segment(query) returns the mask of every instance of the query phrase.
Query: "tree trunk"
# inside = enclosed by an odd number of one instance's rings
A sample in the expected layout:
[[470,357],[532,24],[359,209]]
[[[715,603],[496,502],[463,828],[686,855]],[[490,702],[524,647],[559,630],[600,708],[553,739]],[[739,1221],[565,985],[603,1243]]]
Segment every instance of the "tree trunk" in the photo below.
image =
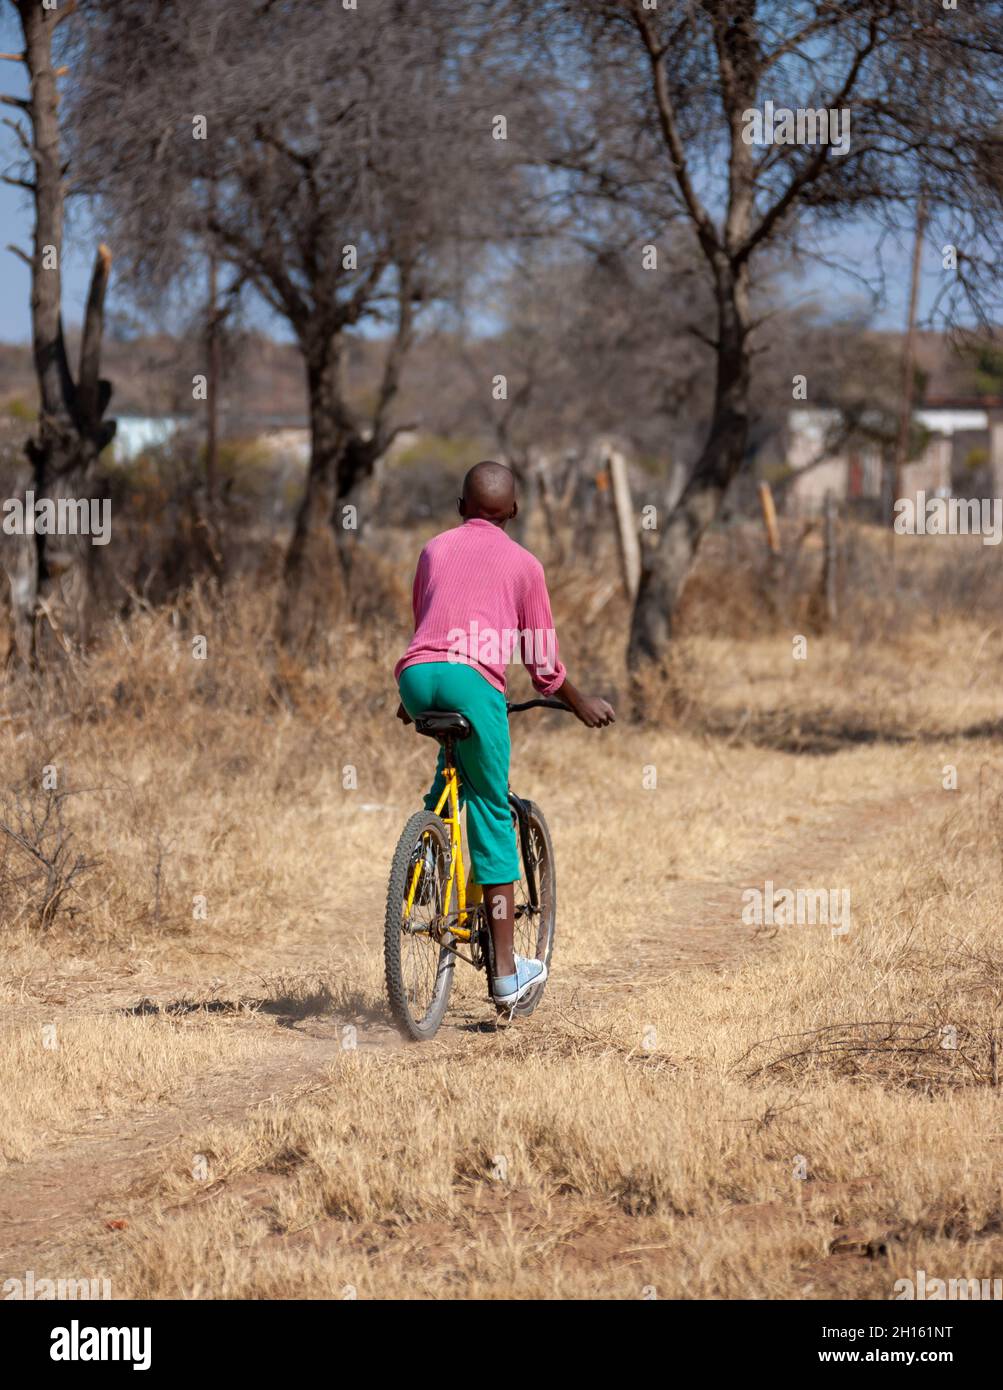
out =
[[413,264],[405,259],[399,266],[397,327],[389,346],[370,428],[363,434],[345,401],[342,386],[343,323],[316,326],[309,322],[299,336],[307,368],[311,439],[311,453],[306,484],[286,558],[279,630],[283,643],[310,644],[352,592],[352,574],[361,526],[371,520],[376,490],[368,486],[377,464],[400,430],[389,428],[387,415],[397,394],[403,362],[412,340],[414,295]]
[[215,503],[219,461],[219,412],[221,381],[220,316],[218,301],[218,260],[215,245],[210,248],[208,271],[209,286],[206,337],[207,360],[206,425],[206,441],[205,476],[207,509],[212,523]]
[[745,265],[734,272],[727,266],[716,267],[716,291],[718,307],[718,341],[713,416],[709,436],[696,465],[655,546],[644,550],[640,585],[634,607],[628,651],[628,667],[636,675],[645,664],[663,667],[672,639],[674,614],[704,533],[718,515],[731,482],[744,460],[748,436],[748,400],[750,380],[748,278]]
[[342,596],[342,570],[333,531],[340,472],[350,433],[340,387],[341,346],[333,336],[320,344],[305,344],[311,449],[304,492],[297,511],[293,533],[285,559],[284,588],[280,618],[280,634],[285,644],[310,645]]
[[[99,455],[114,435],[115,422],[101,420],[111,397],[111,384],[99,378],[104,299],[112,259],[107,246],[100,247],[95,261],[84,322],[77,382],[72,379],[61,321],[61,277],[64,195],[56,78],[52,62],[52,37],[60,15],[30,0],[19,0],[17,6],[25,40],[24,59],[29,74],[34,176],[31,186],[35,209],[31,302],[33,353],[39,393],[39,415],[36,435],[25,444],[32,475],[29,489],[37,502],[45,498],[82,497],[95,491],[93,469]],[[87,641],[93,550],[88,535],[54,536],[38,533],[21,537],[7,566],[10,583],[17,654],[32,665],[37,658],[38,617],[44,614],[61,643]]]

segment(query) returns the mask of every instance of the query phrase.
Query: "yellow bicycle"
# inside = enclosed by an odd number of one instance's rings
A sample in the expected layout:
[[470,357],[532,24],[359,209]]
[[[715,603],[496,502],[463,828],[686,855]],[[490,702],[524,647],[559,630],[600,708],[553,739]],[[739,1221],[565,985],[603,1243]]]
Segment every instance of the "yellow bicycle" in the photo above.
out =
[[[388,886],[384,946],[387,991],[393,1018],[406,1037],[425,1041],[436,1034],[447,1009],[457,958],[486,973],[488,996],[492,1003],[493,962],[491,936],[479,885],[465,877],[460,807],[460,778],[455,759],[455,744],[470,735],[470,722],[458,712],[433,710],[420,713],[414,721],[417,732],[437,739],[444,748],[444,789],[434,811],[422,810],[409,819],[395,849]],[[515,887],[515,950],[521,956],[552,962],[556,915],[556,874],[551,836],[539,806],[509,791],[509,801],[520,850],[521,876]],[[513,1009],[498,1010],[514,1018],[530,1015],[541,1002],[545,981],[525,995]],[[507,706],[510,714],[539,706],[571,712],[557,699],[538,698]]]

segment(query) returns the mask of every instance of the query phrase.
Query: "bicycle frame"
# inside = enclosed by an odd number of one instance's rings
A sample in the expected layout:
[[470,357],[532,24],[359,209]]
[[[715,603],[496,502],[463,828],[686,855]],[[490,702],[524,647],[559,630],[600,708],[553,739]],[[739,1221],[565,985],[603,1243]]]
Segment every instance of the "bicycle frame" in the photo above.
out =
[[[443,819],[450,832],[450,865],[443,906],[443,918],[448,919],[455,886],[456,893],[457,925],[447,927],[454,939],[467,942],[471,940],[471,928],[465,924],[468,918],[467,901],[467,884],[464,869],[459,798],[459,780],[453,757],[451,739],[444,744],[444,761],[443,774],[446,784],[433,812]],[[420,858],[414,870],[405,905],[406,915],[410,915],[424,861]],[[481,901],[480,886],[471,881],[470,888],[471,908]],[[448,802],[449,816],[442,814]]]
[[[459,779],[453,755],[453,740],[449,736],[443,740],[444,760],[443,773],[445,785],[434,811],[450,828],[450,865],[443,906],[443,919],[448,919],[455,886],[456,896],[456,925],[446,928],[456,940],[470,942],[472,934],[468,919],[483,900],[481,886],[472,880],[468,884],[464,870],[459,798]],[[538,887],[529,847],[529,822],[526,806],[520,798],[509,790],[509,802],[517,821],[523,862],[526,873],[530,912],[539,911]],[[506,705],[509,714],[535,707],[555,708],[567,713],[570,709],[562,701],[547,697]],[[414,869],[404,908],[406,916],[410,917],[424,861],[420,857]],[[448,802],[449,816],[442,814]],[[468,909],[468,886],[470,905]]]
[[[501,888],[503,908],[512,900],[511,936],[527,960],[541,958],[543,980],[529,981],[512,996],[504,989],[499,1003],[494,954],[501,926],[488,911],[488,890],[478,880],[480,874],[497,877],[491,857],[481,863],[475,835],[471,868],[466,868],[460,805],[472,790],[463,775],[468,753],[457,744],[472,732],[469,718],[463,712],[433,708],[410,714],[418,733],[435,739],[441,747],[434,794],[409,818],[393,852],[383,936],[387,993],[394,1019],[404,1036],[420,1041],[434,1036],[444,1017],[453,983],[456,957],[485,975],[488,999],[511,1020],[531,1015],[540,1004],[552,950],[555,918],[553,844],[540,808],[506,788],[507,802],[517,843],[512,886]],[[561,700],[543,697],[506,707],[509,714],[540,706],[572,712]],[[506,811],[492,797],[490,811],[501,819]],[[503,923],[506,945],[509,923]]]

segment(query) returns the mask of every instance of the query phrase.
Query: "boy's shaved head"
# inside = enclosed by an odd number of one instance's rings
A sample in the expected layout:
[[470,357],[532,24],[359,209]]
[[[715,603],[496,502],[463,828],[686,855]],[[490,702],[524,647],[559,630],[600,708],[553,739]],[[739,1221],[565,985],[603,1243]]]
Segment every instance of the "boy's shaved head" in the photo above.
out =
[[512,471],[506,466],[494,461],[482,461],[473,466],[465,476],[459,506],[460,513],[467,519],[485,519],[498,524],[502,524],[516,515],[517,507],[515,497],[515,480]]

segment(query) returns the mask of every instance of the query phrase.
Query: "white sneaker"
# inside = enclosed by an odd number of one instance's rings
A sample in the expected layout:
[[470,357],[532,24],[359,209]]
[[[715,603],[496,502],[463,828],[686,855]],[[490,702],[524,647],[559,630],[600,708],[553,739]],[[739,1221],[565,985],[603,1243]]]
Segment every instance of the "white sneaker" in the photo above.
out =
[[514,974],[495,978],[492,997],[497,1005],[505,1007],[513,1007],[536,985],[546,981],[548,973],[546,964],[540,960],[522,958],[516,954],[515,958],[516,970]]

